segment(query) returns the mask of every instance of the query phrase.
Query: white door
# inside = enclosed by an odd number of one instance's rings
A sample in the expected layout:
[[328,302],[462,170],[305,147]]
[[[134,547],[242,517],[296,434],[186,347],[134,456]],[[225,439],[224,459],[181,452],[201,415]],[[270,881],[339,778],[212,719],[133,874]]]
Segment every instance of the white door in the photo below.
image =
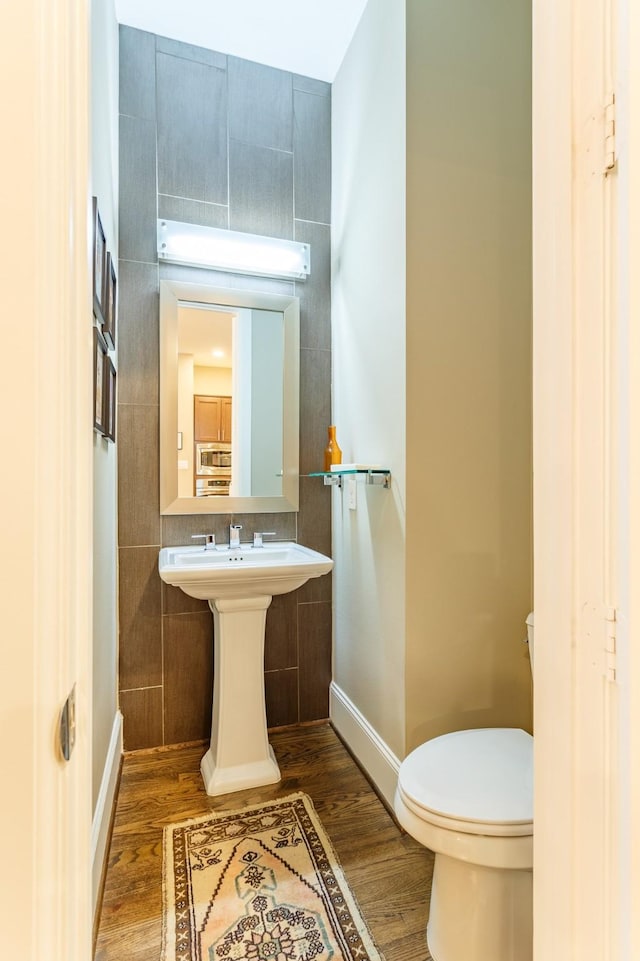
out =
[[[2,453],[0,472],[0,594],[2,605],[0,636],[0,720],[2,732],[2,957],[34,961],[86,961],[91,955],[90,773],[91,515],[91,307],[88,262],[88,3],[83,0],[35,0],[0,3],[0,98],[3,135],[0,157],[0,449]],[[69,762],[63,760],[57,743],[59,712],[75,684],[77,741]]]
[[640,771],[639,603],[640,509],[640,288],[638,284],[640,162],[632,147],[640,136],[640,84],[638,76],[638,12],[628,0],[534,0],[534,589],[536,645],[534,711],[536,774],[534,853],[534,959],[635,961],[640,955],[638,823]]

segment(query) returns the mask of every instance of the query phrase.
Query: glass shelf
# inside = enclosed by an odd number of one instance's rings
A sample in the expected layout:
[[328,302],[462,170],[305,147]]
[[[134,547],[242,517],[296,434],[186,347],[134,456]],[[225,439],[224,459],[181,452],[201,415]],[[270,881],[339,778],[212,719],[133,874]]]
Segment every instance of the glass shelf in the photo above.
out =
[[342,487],[342,478],[346,476],[363,476],[367,485],[380,485],[388,489],[391,487],[391,470],[383,468],[354,468],[346,467],[343,469],[339,469],[328,472],[314,472],[305,476],[314,477],[323,477],[325,486],[335,486]]

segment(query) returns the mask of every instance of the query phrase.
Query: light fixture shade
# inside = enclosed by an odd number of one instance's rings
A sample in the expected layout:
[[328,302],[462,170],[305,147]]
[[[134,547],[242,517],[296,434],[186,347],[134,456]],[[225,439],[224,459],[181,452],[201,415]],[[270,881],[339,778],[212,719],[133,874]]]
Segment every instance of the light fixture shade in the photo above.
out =
[[164,261],[240,273],[298,280],[306,278],[310,272],[310,245],[292,241],[160,219],[157,232],[159,259]]

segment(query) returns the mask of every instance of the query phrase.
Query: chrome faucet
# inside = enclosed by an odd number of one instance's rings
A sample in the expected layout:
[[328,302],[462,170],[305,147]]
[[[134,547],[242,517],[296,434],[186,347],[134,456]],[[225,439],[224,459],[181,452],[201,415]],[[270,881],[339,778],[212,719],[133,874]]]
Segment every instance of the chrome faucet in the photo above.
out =
[[253,548],[261,548],[264,546],[263,541],[263,536],[275,536],[276,532],[263,531],[265,532],[254,532],[253,537]]
[[242,525],[230,525],[229,532],[229,549],[236,549],[240,548],[240,532],[242,528]]
[[211,533],[206,534],[200,534],[192,535],[192,539],[201,538],[205,538],[205,543],[204,550],[215,550],[215,534]]

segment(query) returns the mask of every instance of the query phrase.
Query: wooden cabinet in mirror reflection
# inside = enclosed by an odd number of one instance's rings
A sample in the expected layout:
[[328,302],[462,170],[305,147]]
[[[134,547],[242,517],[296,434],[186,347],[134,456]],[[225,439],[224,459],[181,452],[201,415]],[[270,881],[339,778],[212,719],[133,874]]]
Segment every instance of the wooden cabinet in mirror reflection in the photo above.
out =
[[230,396],[194,395],[194,438],[196,442],[224,442],[231,443],[231,420],[232,400]]

